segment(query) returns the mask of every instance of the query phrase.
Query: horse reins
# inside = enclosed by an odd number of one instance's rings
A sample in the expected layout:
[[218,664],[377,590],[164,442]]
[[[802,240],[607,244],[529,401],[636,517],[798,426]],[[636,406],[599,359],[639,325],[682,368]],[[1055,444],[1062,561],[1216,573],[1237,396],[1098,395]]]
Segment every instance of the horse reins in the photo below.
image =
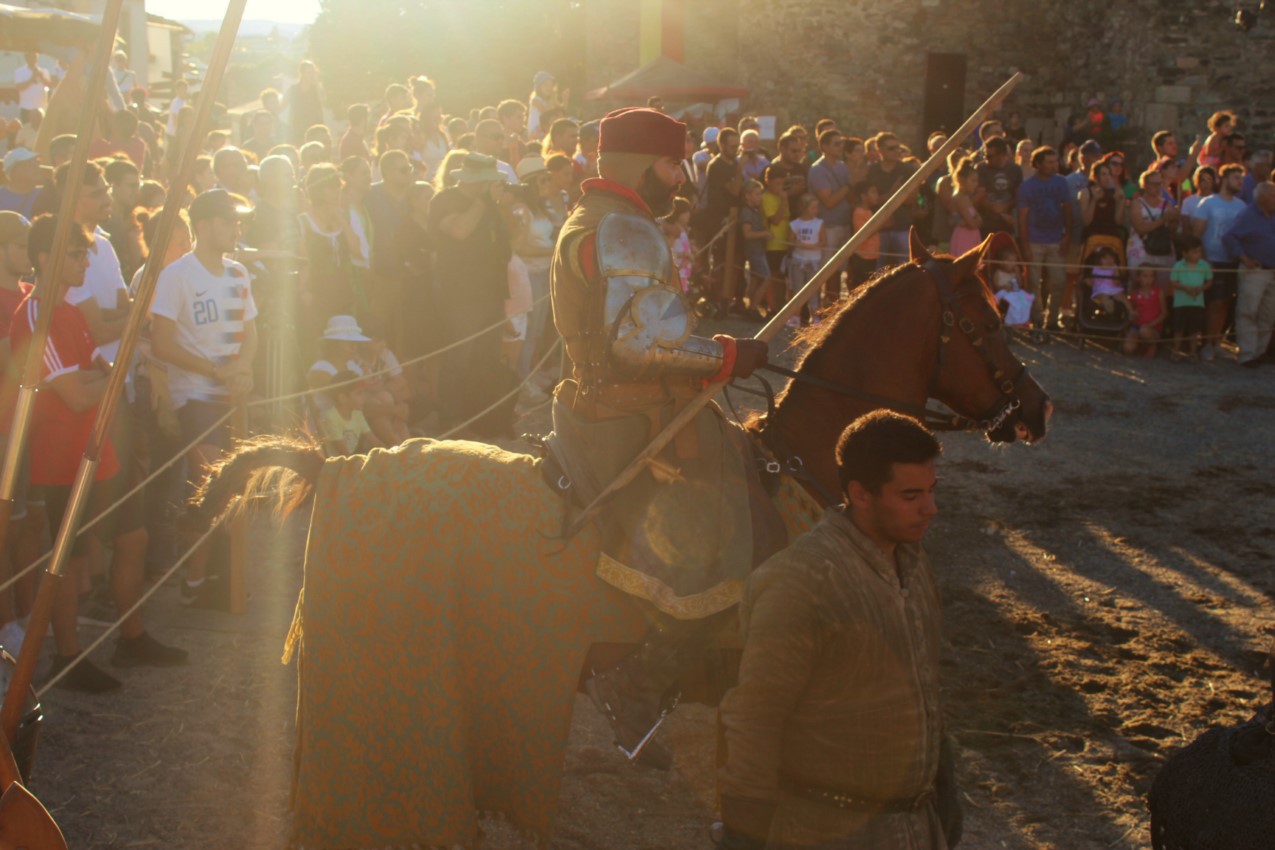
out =
[[946,346],[950,343],[954,326],[961,331],[984,362],[992,380],[1001,394],[1003,401],[981,418],[971,419],[975,426],[958,429],[996,431],[1014,411],[1020,409],[1019,386],[1027,373],[1025,364],[1014,357],[1014,374],[1010,376],[996,365],[985,343],[986,337],[968,317],[956,318],[955,308],[961,296],[948,273],[949,263],[930,258],[921,266],[935,283],[940,296],[942,308],[938,350],[930,388],[931,392],[936,384],[944,361]]
[[[961,332],[980,356],[1003,399],[983,417],[976,418],[899,401],[773,364],[766,364],[758,369],[784,376],[794,381],[860,400],[915,417],[935,431],[996,431],[1021,405],[1018,388],[1027,373],[1026,366],[1016,358],[1012,377],[997,366],[989,353],[985,336],[968,317],[957,318],[955,309],[961,295],[952,282],[945,262],[931,259],[920,266],[934,282],[940,296],[942,310],[939,329],[939,345],[930,390],[936,386],[944,362],[945,352],[955,329]],[[806,469],[803,459],[789,451],[777,433],[767,426],[774,420],[775,400],[773,388],[762,376],[754,375],[762,384],[764,392],[736,386],[740,391],[766,397],[767,409],[759,434],[763,442],[780,460],[764,461],[763,470],[771,475],[784,472],[811,486],[829,503],[837,502]]]

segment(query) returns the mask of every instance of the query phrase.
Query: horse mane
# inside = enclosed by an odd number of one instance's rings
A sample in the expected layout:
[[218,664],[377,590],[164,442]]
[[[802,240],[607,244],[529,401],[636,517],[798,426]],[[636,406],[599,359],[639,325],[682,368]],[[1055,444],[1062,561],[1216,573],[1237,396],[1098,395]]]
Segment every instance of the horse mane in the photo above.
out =
[[846,299],[838,306],[836,310],[817,324],[812,323],[799,329],[795,335],[790,347],[800,344],[810,346],[798,363],[798,367],[808,358],[820,350],[849,311],[872,294],[884,288],[887,283],[900,272],[913,264],[909,262],[887,269],[877,271],[868,281],[851,291]]
[[202,532],[225,515],[232,517],[241,513],[251,505],[269,499],[274,499],[273,514],[281,521],[309,499],[325,460],[321,449],[308,435],[296,436],[263,435],[239,443],[234,451],[217,462],[189,500],[182,526],[192,531]]
[[[799,372],[805,367],[816,365],[825,354],[828,342],[840,331],[842,325],[848,323],[850,314],[865,301],[886,288],[906,272],[923,270],[917,262],[910,261],[875,273],[868,281],[853,290],[837,309],[817,324],[813,323],[798,330],[789,347],[800,345],[808,346],[798,359],[795,368]],[[952,283],[958,289],[966,277],[974,277],[978,282],[980,295],[994,311],[999,312],[993,295],[986,281],[971,269],[971,273]],[[754,430],[765,416],[764,412],[750,414],[745,419],[744,428]],[[792,381],[775,395],[775,407],[779,405],[793,386]],[[955,263],[957,259],[947,254],[935,253],[933,258]]]

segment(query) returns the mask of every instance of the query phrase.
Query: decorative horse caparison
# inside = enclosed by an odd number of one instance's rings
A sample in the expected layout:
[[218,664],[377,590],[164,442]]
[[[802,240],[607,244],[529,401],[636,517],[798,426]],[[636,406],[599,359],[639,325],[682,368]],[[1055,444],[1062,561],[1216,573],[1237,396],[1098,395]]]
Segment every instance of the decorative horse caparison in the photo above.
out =
[[[303,587],[288,644],[299,651],[299,706],[294,781],[293,844],[310,849],[475,844],[478,811],[499,811],[518,827],[547,838],[552,832],[576,686],[591,645],[636,643],[647,629],[639,606],[596,577],[600,538],[591,525],[569,540],[560,539],[567,507],[542,479],[538,459],[480,443],[420,439],[364,456],[323,459],[314,445],[293,438],[261,438],[225,460],[195,499],[194,511],[209,522],[237,496],[286,493],[293,507],[314,496]],[[992,442],[1043,439],[1051,408],[1046,394],[1010,351],[991,292],[975,273],[983,248],[956,259],[932,258],[914,243],[911,260],[861,289],[811,337],[796,380],[779,397],[766,422],[749,424],[775,452],[798,458],[828,492],[837,492],[833,447],[844,425],[888,399],[904,411],[919,411],[930,397],[979,422]],[[820,500],[785,476],[775,497],[793,538],[816,521]]]

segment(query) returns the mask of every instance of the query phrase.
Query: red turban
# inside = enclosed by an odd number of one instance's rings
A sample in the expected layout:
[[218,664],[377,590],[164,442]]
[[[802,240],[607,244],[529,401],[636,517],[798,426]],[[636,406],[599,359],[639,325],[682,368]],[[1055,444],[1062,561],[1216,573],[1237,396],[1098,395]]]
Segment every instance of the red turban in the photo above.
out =
[[622,153],[648,155],[658,157],[671,157],[679,161],[685,158],[685,145],[687,128],[685,124],[657,110],[640,107],[629,107],[610,112],[600,121],[599,154]]

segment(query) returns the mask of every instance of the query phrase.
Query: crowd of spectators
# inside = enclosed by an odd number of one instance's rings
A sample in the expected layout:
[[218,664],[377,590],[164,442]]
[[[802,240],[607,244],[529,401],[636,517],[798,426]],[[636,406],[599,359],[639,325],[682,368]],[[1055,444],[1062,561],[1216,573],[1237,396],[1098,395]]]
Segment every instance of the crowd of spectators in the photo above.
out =
[[[558,231],[587,180],[596,178],[598,123],[574,120],[552,74],[536,74],[530,95],[447,116],[431,79],[417,75],[333,116],[316,65],[304,61],[287,91],[266,90],[244,124],[208,131],[174,239],[162,253],[151,243],[180,151],[191,137],[196,92],[180,81],[167,108],[156,110],[118,56],[115,75],[128,106],[105,116],[74,209],[73,243],[59,283],[67,288],[44,359],[44,383],[8,559],[17,571],[33,561],[59,518],[127,317],[144,308],[151,319],[142,355],[131,368],[127,402],[93,492],[93,506],[106,506],[179,451],[186,459],[84,537],[55,622],[55,669],[77,658],[77,609],[105,601],[121,612],[139,597],[144,570],[185,548],[164,508],[228,448],[227,412],[234,402],[307,388],[302,414],[330,452],[347,453],[453,428],[480,439],[509,432],[514,406],[542,404],[559,373],[549,299],[551,258]],[[1083,310],[1120,317],[1125,351],[1215,359],[1233,333],[1241,366],[1264,363],[1275,318],[1275,199],[1270,152],[1246,145],[1233,114],[1222,112],[1209,121],[1210,134],[1182,153],[1173,132],[1156,132],[1142,151],[1109,150],[1077,121],[1059,148],[1027,136],[1019,113],[989,122],[850,256],[790,322],[811,324],[882,269],[905,260],[911,228],[939,250],[960,254],[1003,232],[986,262],[1008,325],[1039,335],[1069,327]],[[661,220],[682,286],[705,316],[764,320],[812,278],[946,139],[937,132],[916,152],[890,130],[862,137],[829,118],[763,139],[757,118],[688,131],[682,184],[672,213]],[[7,129],[0,201],[0,320],[7,377],[0,419],[9,426],[17,371],[41,300],[28,286],[49,268],[52,233],[75,138],[58,135],[39,156],[34,152],[53,80],[33,55],[21,71],[22,117]],[[186,653],[152,638],[136,616],[126,624],[113,660],[118,664],[181,664]],[[30,577],[0,595],[0,643],[13,647],[34,591]],[[216,597],[207,546],[192,558],[180,587],[182,602],[201,605]],[[84,661],[62,683],[92,692],[116,687],[119,680]],[[131,297],[147,263],[162,267],[153,301],[141,306]],[[110,569],[100,566],[103,541],[115,551]]]

